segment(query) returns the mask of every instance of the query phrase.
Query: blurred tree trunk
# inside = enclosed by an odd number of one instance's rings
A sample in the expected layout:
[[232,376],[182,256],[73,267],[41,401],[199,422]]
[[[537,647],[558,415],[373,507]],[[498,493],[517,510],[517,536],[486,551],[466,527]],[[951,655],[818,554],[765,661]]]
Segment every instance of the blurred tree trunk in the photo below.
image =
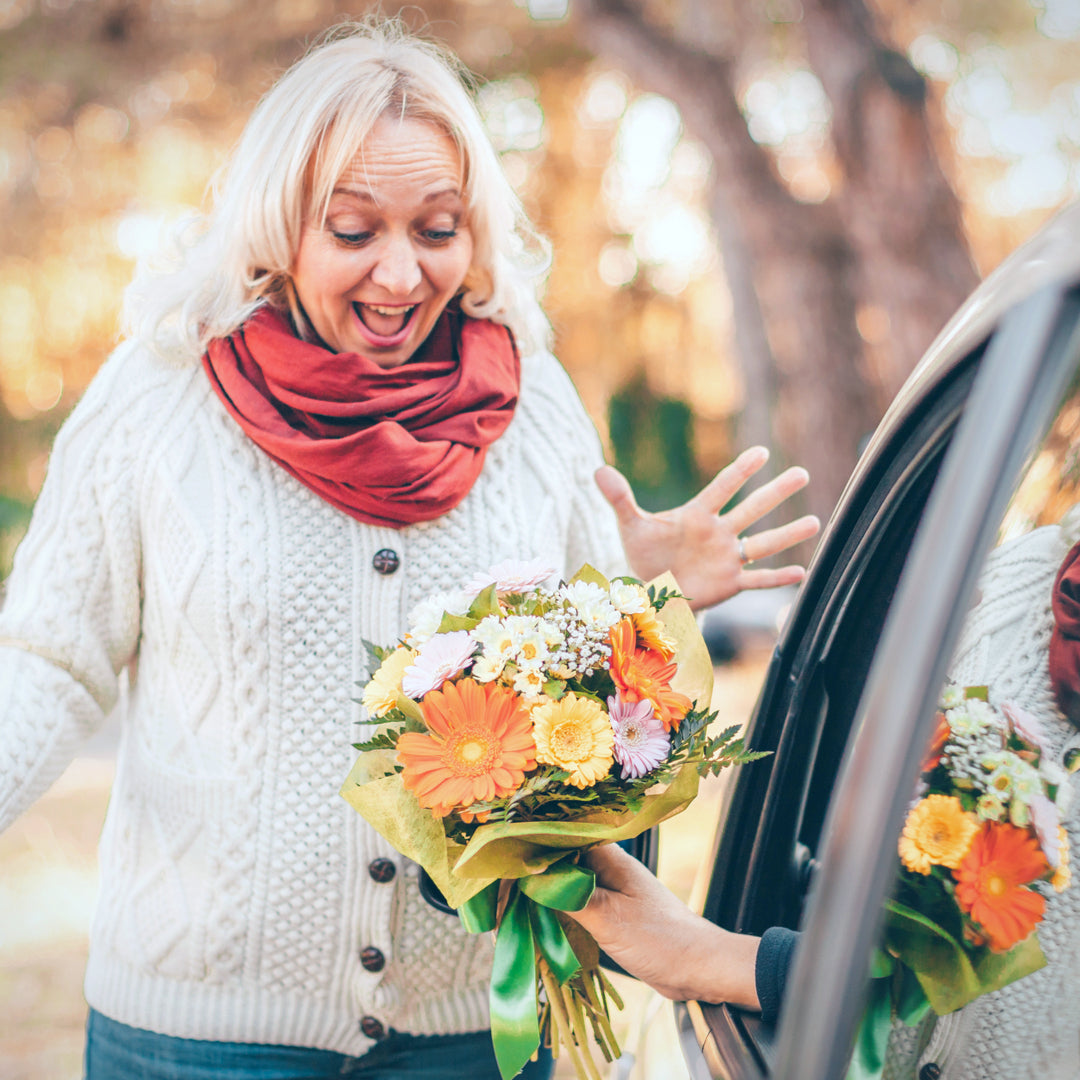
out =
[[882,336],[877,373],[890,398],[945,323],[979,280],[963,232],[959,202],[943,174],[932,140],[925,79],[883,37],[863,0],[803,0],[803,20],[809,60],[832,105],[832,139],[845,177],[836,198],[844,225],[859,262],[859,300],[870,309],[871,337]]
[[[788,459],[807,466],[814,479],[807,498],[813,511],[827,517],[882,407],[977,279],[962,231],[959,206],[936,160],[925,107],[925,83],[905,59],[881,41],[862,0],[805,0],[803,21],[810,61],[831,99],[837,156],[844,171],[840,192],[819,205],[798,202],[779,178],[771,154],[751,139],[738,103],[733,73],[739,33],[747,33],[747,12],[737,15],[735,41],[701,32],[717,22],[716,0],[687,0],[682,34],[647,19],[638,0],[575,0],[583,40],[596,52],[621,66],[641,86],[670,98],[679,107],[688,130],[707,147],[715,169],[713,214],[733,295],[736,343],[749,394],[769,393],[773,432]],[[763,402],[753,401],[742,431],[759,441]]]
[[[676,102],[690,131],[705,145],[714,163],[719,232],[730,241],[737,229],[743,243],[734,242],[726,266],[735,291],[738,346],[753,353],[741,356],[749,387],[776,385],[777,395],[773,408],[773,426],[786,457],[807,467],[815,479],[808,493],[809,509],[827,518],[856,459],[860,440],[873,427],[878,414],[860,368],[862,348],[856,325],[856,303],[852,285],[856,261],[832,204],[813,206],[797,202],[776,175],[769,154],[750,137],[736,97],[730,60],[678,39],[649,22],[631,0],[578,0],[577,7],[586,43],[624,68],[640,84]],[[753,282],[767,336],[755,326],[755,305],[740,289],[748,277]]]

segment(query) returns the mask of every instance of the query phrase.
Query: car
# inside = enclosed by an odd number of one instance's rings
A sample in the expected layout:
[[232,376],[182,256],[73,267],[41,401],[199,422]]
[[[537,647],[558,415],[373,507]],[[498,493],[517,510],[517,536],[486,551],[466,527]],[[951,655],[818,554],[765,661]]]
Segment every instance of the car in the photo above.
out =
[[[724,795],[703,913],[726,928],[755,934],[777,924],[803,931],[776,1026],[732,1006],[689,1002],[676,1005],[682,1051],[693,1080],[832,1080],[844,1076],[868,989],[868,960],[879,930],[883,902],[895,878],[897,840],[934,727],[937,700],[984,560],[999,537],[1040,524],[1036,514],[1009,506],[1017,490],[1031,491],[1058,418],[1080,407],[1080,204],[1067,208],[985,280],[944,329],[900,392],[867,446],[822,536],[803,586],[775,648],[746,735],[748,745],[772,756],[736,772]],[[1080,501],[1076,468],[1057,485],[1041,483],[1050,496]]]

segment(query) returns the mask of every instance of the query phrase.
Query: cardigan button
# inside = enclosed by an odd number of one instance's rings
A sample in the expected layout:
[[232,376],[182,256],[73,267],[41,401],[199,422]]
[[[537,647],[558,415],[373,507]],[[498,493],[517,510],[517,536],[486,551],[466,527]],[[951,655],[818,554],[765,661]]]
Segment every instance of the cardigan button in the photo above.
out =
[[372,1016],[365,1016],[360,1020],[359,1025],[361,1032],[370,1039],[380,1040],[386,1037],[386,1030],[383,1024],[376,1018]]
[[384,858],[377,858],[370,863],[368,867],[369,876],[375,881],[379,883],[386,883],[392,881],[396,874],[396,865],[390,859]]
[[376,552],[372,561],[372,565],[377,572],[383,575],[389,575],[394,573],[400,566],[400,557],[393,549],[385,548]]
[[371,972],[379,972],[385,965],[385,958],[383,953],[376,947],[366,947],[359,953],[360,963],[364,969]]
[[939,1080],[941,1073],[941,1068],[936,1062],[930,1062],[921,1067],[919,1074],[919,1080]]

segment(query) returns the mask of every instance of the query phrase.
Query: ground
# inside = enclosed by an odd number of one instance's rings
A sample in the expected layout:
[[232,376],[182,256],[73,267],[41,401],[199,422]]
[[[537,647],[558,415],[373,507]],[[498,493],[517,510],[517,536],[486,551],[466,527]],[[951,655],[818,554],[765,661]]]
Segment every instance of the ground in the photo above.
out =
[[[0,1075],[6,1080],[76,1080],[80,1075],[86,1006],[81,993],[88,927],[97,886],[96,844],[105,812],[113,770],[110,742],[93,743],[86,756],[77,759],[48,793],[0,838]],[[686,1080],[670,1004],[632,980],[617,980],[627,1007],[615,1023],[626,1057],[604,1080]],[[691,809],[661,827],[660,876],[680,897],[690,898],[698,869],[713,836],[724,778],[708,783]],[[718,670],[714,702],[725,724],[744,721],[756,698],[767,659],[766,652],[755,652]],[[560,1080],[575,1075],[565,1058],[556,1073]]]

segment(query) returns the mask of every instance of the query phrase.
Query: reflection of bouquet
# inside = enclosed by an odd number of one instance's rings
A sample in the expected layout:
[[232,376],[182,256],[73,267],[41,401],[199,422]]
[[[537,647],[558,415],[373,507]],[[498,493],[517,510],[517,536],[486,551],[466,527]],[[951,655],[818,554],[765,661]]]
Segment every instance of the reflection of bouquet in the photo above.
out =
[[[618,1000],[598,965],[597,945],[564,912],[583,908],[594,887],[593,875],[576,857],[587,846],[632,838],[685,807],[695,796],[699,777],[760,756],[746,751],[734,728],[709,736],[712,666],[692,615],[669,577],[646,587],[630,578],[610,582],[588,565],[559,588],[541,588],[554,572],[535,563],[503,563],[463,593],[440,596],[420,606],[402,643],[392,651],[369,647],[378,665],[361,700],[377,724],[342,790],[344,797],[401,852],[421,864],[471,932],[497,931],[491,1001],[493,1041],[503,1078],[513,1076],[533,1054],[544,1031],[554,1050],[567,1047],[581,1076],[597,1076],[588,1048],[594,1038],[609,1061],[618,1054],[608,1017],[608,999]],[[538,983],[546,1000],[538,1011]]]
[[1065,771],[1050,760],[1037,719],[1015,705],[990,706],[986,686],[960,688],[949,684],[942,696],[935,737],[922,767],[918,797],[909,810],[899,842],[901,868],[895,898],[887,903],[883,951],[875,955],[871,995],[849,1078],[879,1075],[892,1014],[911,1026],[930,1012],[942,1016],[1045,965],[1035,930],[1044,913],[1047,889],[1062,891],[1070,884],[1069,844],[1062,820],[1071,794]]

